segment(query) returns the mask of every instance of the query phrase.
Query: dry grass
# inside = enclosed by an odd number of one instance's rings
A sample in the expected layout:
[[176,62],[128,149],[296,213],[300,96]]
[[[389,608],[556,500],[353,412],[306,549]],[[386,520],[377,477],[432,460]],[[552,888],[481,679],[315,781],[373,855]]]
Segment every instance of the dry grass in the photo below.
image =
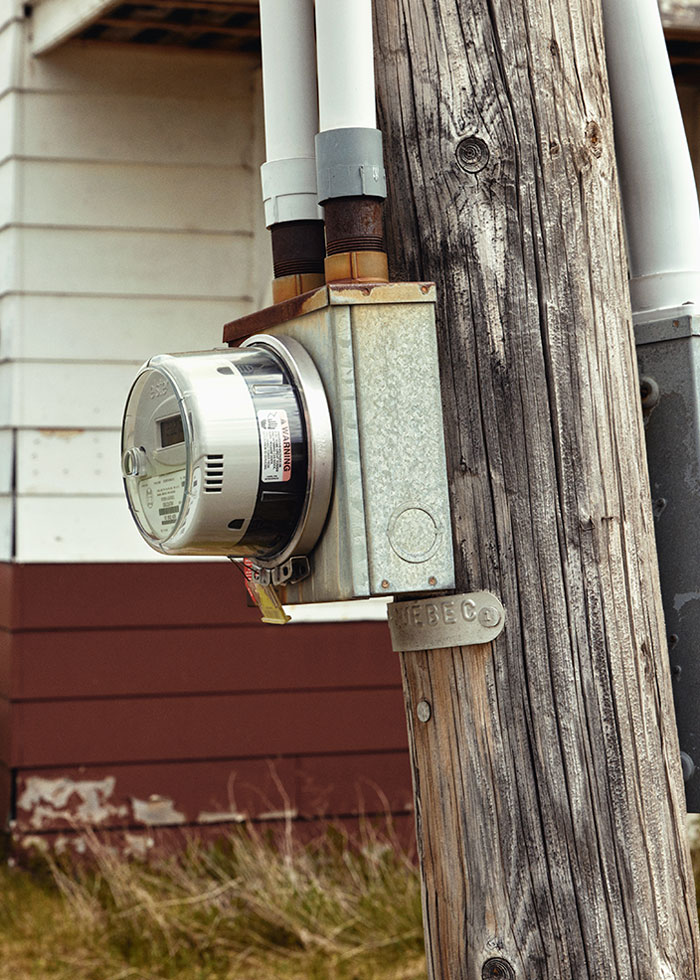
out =
[[[0,980],[425,980],[418,872],[390,834],[376,832],[368,825],[354,844],[341,831],[331,828],[310,843],[299,843],[291,826],[275,840],[250,830],[241,830],[216,846],[191,844],[178,855],[145,863],[124,860],[95,837],[88,838],[89,859],[80,862],[36,860],[31,869],[0,868]],[[694,839],[693,865],[700,886],[700,851]]]
[[419,880],[415,866],[391,838],[365,827],[360,843],[351,843],[341,831],[329,829],[319,838],[302,846],[290,829],[277,841],[243,829],[215,847],[191,844],[179,855],[147,864],[124,860],[94,838],[89,839],[90,861],[39,864],[31,870],[7,869],[0,874],[0,980],[224,980],[424,980]]

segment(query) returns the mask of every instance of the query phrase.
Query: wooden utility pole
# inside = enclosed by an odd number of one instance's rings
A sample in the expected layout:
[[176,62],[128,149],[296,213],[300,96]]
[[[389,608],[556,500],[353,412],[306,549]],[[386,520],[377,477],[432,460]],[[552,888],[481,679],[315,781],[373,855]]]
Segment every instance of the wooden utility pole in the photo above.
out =
[[506,628],[493,645],[401,655],[414,775],[429,972],[433,980],[631,978],[677,980],[700,976],[695,895],[684,832],[684,806],[656,560],[622,235],[599,0],[376,0],[377,77],[390,191],[387,227],[392,278],[436,280],[439,290],[439,340],[459,591],[491,590],[507,608]]

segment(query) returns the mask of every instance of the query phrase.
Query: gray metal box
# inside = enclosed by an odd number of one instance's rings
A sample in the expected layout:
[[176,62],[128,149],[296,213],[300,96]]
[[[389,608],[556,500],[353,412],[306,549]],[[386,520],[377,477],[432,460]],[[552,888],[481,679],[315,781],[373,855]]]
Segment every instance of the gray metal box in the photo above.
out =
[[686,789],[687,807],[690,812],[700,812],[700,318],[682,308],[645,323],[639,315],[635,324],[637,351],[646,414],[646,440],[663,603],[668,637],[676,716]]
[[306,580],[281,590],[283,601],[293,604],[386,595],[427,593],[454,588],[454,570],[435,326],[435,286],[428,283],[399,283],[382,285],[345,284],[329,286],[227,326],[225,340],[256,332],[289,336],[300,342],[313,358],[324,384],[332,418],[335,448],[334,490],[326,527],[311,556],[312,572]]

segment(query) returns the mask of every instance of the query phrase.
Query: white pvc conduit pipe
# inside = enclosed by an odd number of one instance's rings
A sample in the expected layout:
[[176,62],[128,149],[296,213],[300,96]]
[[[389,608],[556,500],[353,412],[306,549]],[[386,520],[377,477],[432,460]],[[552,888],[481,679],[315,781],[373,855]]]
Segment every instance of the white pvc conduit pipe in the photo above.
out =
[[314,0],[260,0],[260,12],[266,151],[266,162],[261,170],[267,225],[296,220],[320,220],[322,215],[317,205],[314,138],[318,128],[318,108],[316,84],[316,55],[314,39]]
[[317,60],[318,74],[320,131],[349,128],[376,129],[375,89],[371,0],[316,0]]
[[689,303],[700,304],[700,219],[697,194],[688,147],[665,44],[657,0],[603,0],[606,49],[612,101],[616,151],[620,177],[630,270],[630,287],[633,312],[667,309]]

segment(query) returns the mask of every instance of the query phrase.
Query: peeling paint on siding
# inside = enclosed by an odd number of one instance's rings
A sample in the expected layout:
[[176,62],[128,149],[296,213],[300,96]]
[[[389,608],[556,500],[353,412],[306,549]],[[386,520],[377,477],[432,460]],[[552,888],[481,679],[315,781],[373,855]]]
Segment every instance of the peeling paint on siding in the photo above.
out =
[[72,824],[82,823],[94,826],[103,824],[111,818],[122,818],[128,815],[128,806],[110,803],[116,784],[116,777],[107,777],[101,780],[75,780],[65,777],[51,779],[30,775],[18,800],[18,809],[27,814],[29,826],[38,830],[56,827],[56,821],[64,820]]
[[204,811],[199,813],[196,819],[196,823],[207,824],[214,824],[228,822],[243,823],[249,820],[249,816],[247,813],[234,811],[224,812],[212,812]]
[[261,821],[266,820],[274,821],[279,820],[294,820],[298,818],[299,814],[298,810],[294,809],[290,810],[271,811],[256,815],[256,819]]
[[124,846],[122,851],[123,857],[135,857],[141,859],[145,859],[150,849],[154,846],[155,842],[152,837],[141,834],[136,834],[124,833]]
[[151,826],[182,824],[186,822],[185,815],[175,809],[174,800],[153,794],[146,800],[140,800],[136,798],[131,799],[134,819]]
[[30,851],[35,849],[42,853],[47,853],[49,849],[49,842],[43,837],[36,835],[25,835],[21,837],[19,842],[24,850]]
[[81,428],[66,429],[46,428],[41,428],[38,430],[42,436],[69,440],[83,434],[85,430]]

